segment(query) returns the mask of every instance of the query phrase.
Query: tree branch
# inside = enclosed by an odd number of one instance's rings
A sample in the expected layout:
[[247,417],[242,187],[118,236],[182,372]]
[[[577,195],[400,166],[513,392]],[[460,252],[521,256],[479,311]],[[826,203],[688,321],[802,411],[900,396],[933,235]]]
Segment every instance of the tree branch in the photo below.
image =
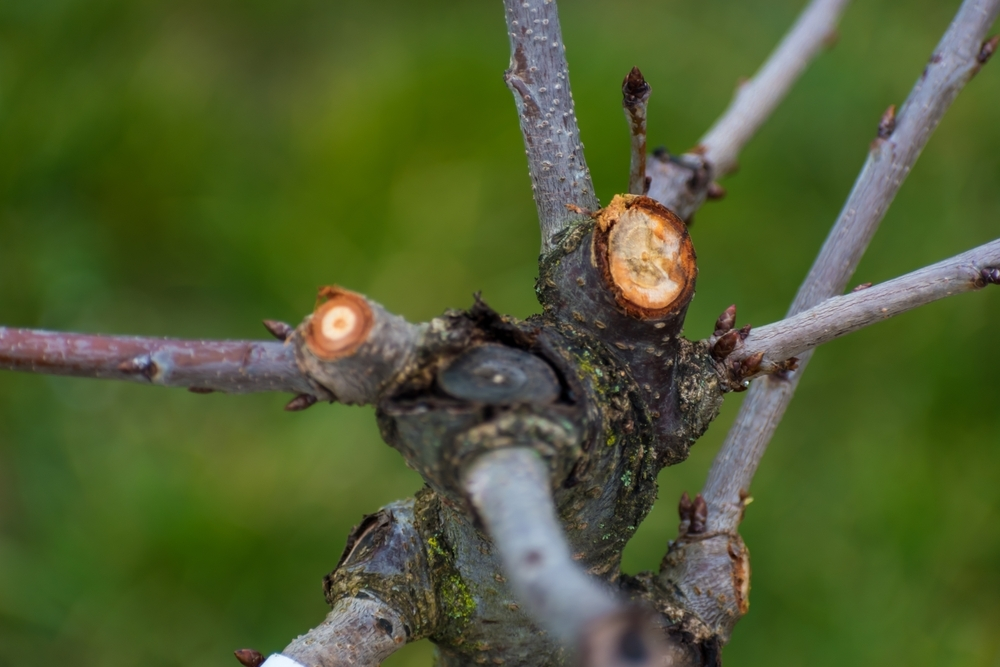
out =
[[849,0],[813,0],[802,13],[779,45],[752,79],[740,85],[730,106],[699,142],[695,149],[676,160],[654,161],[649,168],[650,184],[647,194],[687,220],[704,201],[712,180],[730,173],[736,169],[738,156],[743,147],[771,114],[810,62],[834,36],[838,19]]
[[374,402],[382,390],[392,382],[414,358],[427,325],[413,325],[401,317],[387,311],[379,304],[357,293],[336,286],[320,288],[319,296],[322,301],[290,337],[299,365],[308,376],[325,389],[339,402],[350,404],[365,404]]
[[219,391],[231,393],[274,391],[315,394],[317,389],[296,363],[293,348],[278,342],[189,340],[80,334],[0,327],[0,369],[27,372],[93,378],[121,380],[165,386],[186,387],[196,391]]
[[518,111],[527,154],[534,198],[538,210],[543,252],[551,248],[553,238],[571,223],[585,217],[566,208],[568,204],[583,210],[596,210],[599,206],[584,156],[570,86],[568,69],[555,0],[503,0],[511,49],[510,67],[505,74],[505,81],[512,92]]
[[636,667],[657,662],[655,656],[667,655],[665,643],[652,626],[648,616],[627,607],[607,588],[585,573],[573,559],[558,519],[552,497],[549,469],[535,450],[524,446],[495,450],[479,456],[464,474],[464,486],[475,509],[500,553],[506,575],[515,593],[535,622],[581,652],[582,664],[610,667],[621,665]]
[[[884,214],[936,125],[959,92],[988,58],[984,48],[985,35],[1000,11],[1000,0],[965,0],[895,120],[894,128],[883,123],[879,137],[873,142],[868,158],[842,211],[789,311],[793,316],[843,291]],[[734,530],[741,518],[745,493],[762,456],[792,396],[812,352],[806,352],[799,360],[799,370],[754,383],[728,435],[710,470],[703,493],[709,508],[708,526],[711,531]]]
[[995,240],[967,252],[878,285],[860,289],[849,294],[833,297],[812,308],[775,323],[752,330],[742,345],[727,359],[732,364],[759,354],[763,355],[760,367],[761,374],[771,372],[785,360],[795,357],[824,343],[898,314],[955,294],[981,289],[1000,280],[1000,240]]
[[414,359],[427,325],[413,325],[363,296],[335,286],[320,289],[321,302],[296,330],[281,322],[265,321],[266,328],[283,342],[189,340],[80,334],[0,327],[0,369],[26,372],[129,381],[173,387],[186,387],[201,394],[216,391],[235,393],[282,391],[300,394],[285,407],[293,411],[309,407],[319,399],[354,404],[370,403]]
[[769,117],[814,57],[835,37],[837,23],[849,0],[813,0],[802,13],[782,41],[754,77],[738,87],[733,101],[725,112],[699,142],[701,153],[711,167],[713,176],[717,178],[733,172],[737,167],[738,156],[745,145]]
[[570,643],[578,642],[589,623],[616,610],[619,604],[607,589],[585,574],[573,560],[557,517],[551,494],[548,467],[532,448],[502,448],[480,456],[464,475],[464,485],[472,503],[501,554],[506,576],[530,615],[543,627]]
[[267,667],[325,667],[339,665],[353,665],[359,667],[375,667],[406,643],[406,634],[404,623],[396,612],[383,602],[372,597],[362,598],[349,597],[338,600],[324,622],[292,642],[279,654],[273,655],[262,664]]

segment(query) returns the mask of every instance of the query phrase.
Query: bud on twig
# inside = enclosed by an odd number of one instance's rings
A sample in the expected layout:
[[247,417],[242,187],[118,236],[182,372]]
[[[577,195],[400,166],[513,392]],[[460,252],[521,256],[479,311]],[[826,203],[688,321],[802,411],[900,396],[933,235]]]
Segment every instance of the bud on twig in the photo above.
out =
[[984,42],[978,55],[977,56],[977,61],[981,64],[987,63],[997,49],[998,45],[1000,45],[1000,35],[997,35]]
[[281,341],[285,341],[295,329],[290,325],[281,321],[267,319],[269,320],[263,320],[264,327],[277,339]]
[[260,667],[264,661],[264,656],[259,652],[252,649],[240,649],[233,652],[238,661],[245,667]]
[[736,305],[734,304],[730,306],[720,315],[715,324],[715,328],[714,335],[721,336],[733,329],[736,319]]
[[739,330],[732,329],[718,338],[713,346],[711,352],[713,357],[718,360],[722,360],[728,357],[742,341]]
[[896,108],[894,104],[889,106],[882,116],[879,123],[877,135],[879,139],[888,139],[894,131],[896,126]]
[[284,409],[290,412],[302,411],[310,407],[316,403],[318,399],[314,396],[309,394],[300,394],[287,403]]

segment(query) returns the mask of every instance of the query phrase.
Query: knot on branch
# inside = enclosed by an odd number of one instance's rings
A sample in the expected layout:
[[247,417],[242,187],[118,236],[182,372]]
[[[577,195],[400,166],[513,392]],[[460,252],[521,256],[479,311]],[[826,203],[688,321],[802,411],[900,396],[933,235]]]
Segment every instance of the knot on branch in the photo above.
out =
[[729,391],[738,392],[745,391],[749,386],[750,379],[762,374],[784,374],[797,368],[798,359],[794,357],[778,362],[765,362],[765,354],[763,350],[752,351],[747,349],[746,342],[750,335],[752,328],[749,324],[737,329],[735,328],[736,316],[736,305],[731,305],[721,314],[716,323],[714,332],[707,341],[717,365],[717,369],[722,385]]

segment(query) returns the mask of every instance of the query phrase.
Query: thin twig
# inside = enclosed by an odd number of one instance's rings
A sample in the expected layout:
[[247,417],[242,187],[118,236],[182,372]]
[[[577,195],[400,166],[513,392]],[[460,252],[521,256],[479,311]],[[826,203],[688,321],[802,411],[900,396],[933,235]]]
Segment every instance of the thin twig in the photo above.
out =
[[644,78],[638,67],[634,67],[624,79],[622,88],[623,100],[623,106],[629,125],[631,140],[631,149],[629,183],[628,193],[638,195],[646,194],[646,137],[647,109],[651,88]]
[[510,38],[511,60],[504,77],[513,94],[518,111],[527,154],[534,198],[538,210],[543,252],[551,248],[553,237],[574,221],[586,217],[578,210],[596,210],[599,205],[585,160],[570,87],[568,68],[555,0],[504,0],[508,34]]
[[743,147],[772,113],[810,62],[824,47],[835,33],[837,22],[848,0],[813,0],[801,14],[783,40],[752,79],[740,85],[730,106],[689,154],[673,160],[652,162],[649,171],[651,179],[648,195],[662,203],[683,218],[688,219],[704,201],[713,179],[731,173],[737,166],[737,158]]
[[376,667],[390,655],[405,644],[407,635],[406,627],[397,612],[381,601],[369,595],[366,599],[351,597],[338,600],[323,623],[295,640],[278,655],[271,657],[263,664],[268,667],[284,667],[322,665],[353,665],[357,667]]
[[814,0],[805,9],[782,41],[754,77],[739,86],[731,105],[700,141],[701,153],[710,166],[714,177],[722,177],[736,169],[739,154],[746,144],[769,117],[811,61],[835,36],[836,26],[848,0]]
[[93,378],[121,380],[172,387],[185,387],[198,391],[219,391],[231,393],[274,391],[313,394],[317,389],[299,369],[292,347],[278,342],[252,341],[220,341],[92,335],[0,327],[0,369],[27,372]]
[[[839,217],[789,311],[791,317],[843,291],[884,214],[936,125],[959,92],[986,61],[981,56],[986,33],[1000,12],[1000,0],[965,0],[897,116],[892,134],[874,140],[869,156]],[[812,352],[806,352],[799,360],[799,370],[755,382],[710,470],[703,493],[709,507],[709,530],[734,530],[740,520],[742,508],[741,494],[746,492],[762,456],[792,396]]]
[[813,307],[781,321],[752,330],[742,345],[729,357],[729,361],[739,361],[762,353],[761,372],[768,372],[781,362],[834,339],[896,315],[946,297],[983,288],[1000,280],[1000,240],[996,240],[964,253],[881,284],[867,287],[851,293],[830,298]]
[[616,610],[620,605],[605,587],[586,575],[573,559],[556,514],[550,488],[549,471],[539,455],[532,449],[517,447],[497,450],[480,456],[464,476],[465,489],[501,555],[506,575],[529,614],[543,627],[567,642],[576,643],[589,623]]
[[527,447],[511,447],[491,451],[479,456],[464,475],[464,488],[501,556],[505,574],[519,600],[534,621],[578,652],[578,660],[582,665],[608,667],[651,667],[669,662],[670,648],[652,624],[650,616],[625,605],[604,585],[586,574],[573,559],[558,518],[552,496],[549,470],[536,451]]

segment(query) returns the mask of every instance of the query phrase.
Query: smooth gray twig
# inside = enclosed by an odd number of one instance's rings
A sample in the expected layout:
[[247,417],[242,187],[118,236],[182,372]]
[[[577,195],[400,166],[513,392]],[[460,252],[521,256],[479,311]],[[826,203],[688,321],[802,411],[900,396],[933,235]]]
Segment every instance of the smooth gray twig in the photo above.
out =
[[91,335],[16,328],[0,327],[0,369],[69,376],[121,380],[164,386],[187,387],[195,391],[217,391],[236,393],[272,391],[315,394],[316,388],[296,364],[293,348],[274,341],[221,341]]
[[[791,317],[842,292],[885,213],[937,124],[959,92],[986,61],[981,55],[986,34],[1000,12],[1000,0],[965,0],[896,118],[891,133],[874,141],[867,160],[842,211],[789,311]],[[742,506],[740,494],[748,489],[761,458],[793,394],[812,351],[808,351],[800,357],[798,370],[777,378],[769,377],[754,383],[710,470],[703,493],[709,507],[709,530],[734,530],[740,521]]]
[[[350,597],[337,601],[322,624],[297,638],[283,650],[281,654],[303,666],[324,665],[352,665],[358,667],[376,667],[391,654],[403,646],[406,640],[405,625],[395,610],[376,598],[370,596],[365,599]],[[280,662],[273,657],[268,662]]]
[[729,359],[735,362],[762,352],[761,372],[769,372],[776,364],[844,335],[939,299],[982,288],[1000,278],[1000,240],[996,240],[964,253],[889,281],[844,295],[832,297],[809,309],[775,323],[753,329],[742,345]]
[[573,559],[557,516],[550,489],[549,470],[536,451],[523,447],[501,449],[481,455],[464,475],[464,486],[474,507],[501,555],[507,577],[526,610],[538,624],[572,645],[580,641],[584,629],[594,620],[618,610],[621,605],[604,586],[585,574]]
[[648,170],[651,181],[647,194],[687,220],[705,200],[708,189],[713,180],[736,170],[739,152],[772,113],[810,62],[835,35],[836,26],[848,0],[812,0],[783,39],[754,77],[739,86],[731,104],[693,150],[676,160],[652,162]]

